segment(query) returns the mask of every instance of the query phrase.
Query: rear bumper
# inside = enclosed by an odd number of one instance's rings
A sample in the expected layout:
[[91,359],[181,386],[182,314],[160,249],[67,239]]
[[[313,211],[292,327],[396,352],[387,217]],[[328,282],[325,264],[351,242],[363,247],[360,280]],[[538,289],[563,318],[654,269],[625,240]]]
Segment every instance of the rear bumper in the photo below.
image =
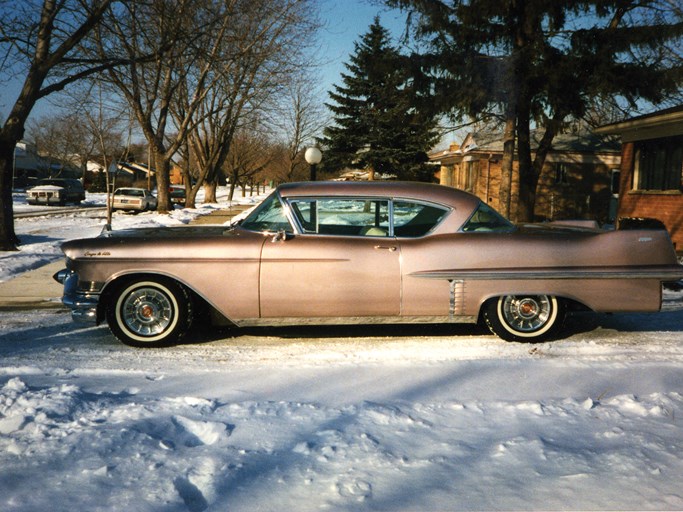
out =
[[64,201],[57,197],[52,197],[48,198],[42,197],[37,198],[33,198],[27,199],[27,204],[32,205],[63,205]]
[[64,290],[62,299],[62,303],[66,306],[71,309],[73,319],[76,323],[97,325],[98,321],[98,316],[97,312],[98,308],[100,294],[90,291],[81,290],[78,286],[79,282],[78,275],[74,272],[65,269],[56,273],[53,278],[64,285]]

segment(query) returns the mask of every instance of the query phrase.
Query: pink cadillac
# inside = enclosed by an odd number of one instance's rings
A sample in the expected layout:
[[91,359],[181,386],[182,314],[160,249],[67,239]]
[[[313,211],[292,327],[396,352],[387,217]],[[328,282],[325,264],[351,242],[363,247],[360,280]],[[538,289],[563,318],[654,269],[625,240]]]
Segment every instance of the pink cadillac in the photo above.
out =
[[143,347],[177,344],[197,321],[238,326],[310,324],[345,324],[482,322],[505,341],[533,341],[558,338],[566,313],[577,309],[601,312],[653,312],[661,309],[663,283],[683,279],[683,273],[666,230],[633,228],[609,231],[581,226],[544,224],[515,226],[473,195],[458,190],[431,184],[392,182],[314,182],[281,185],[237,226],[196,226],[112,231],[91,239],[71,241],[63,245],[67,268],[55,276],[64,286],[63,302],[72,309],[74,320],[107,321],[113,334],[125,344]]

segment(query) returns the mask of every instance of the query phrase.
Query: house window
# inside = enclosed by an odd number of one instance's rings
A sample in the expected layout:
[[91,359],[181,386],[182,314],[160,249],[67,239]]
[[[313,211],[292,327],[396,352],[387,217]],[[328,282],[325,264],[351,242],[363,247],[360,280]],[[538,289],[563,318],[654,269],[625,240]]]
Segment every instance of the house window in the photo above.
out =
[[636,152],[633,188],[637,190],[683,190],[683,136],[670,137],[636,142]]
[[460,182],[458,188],[459,188],[468,192],[473,192],[477,176],[479,162],[475,160],[464,161],[464,167]]
[[565,163],[557,163],[555,169],[555,185],[563,185],[568,184],[568,176],[569,174],[568,169],[568,165]]

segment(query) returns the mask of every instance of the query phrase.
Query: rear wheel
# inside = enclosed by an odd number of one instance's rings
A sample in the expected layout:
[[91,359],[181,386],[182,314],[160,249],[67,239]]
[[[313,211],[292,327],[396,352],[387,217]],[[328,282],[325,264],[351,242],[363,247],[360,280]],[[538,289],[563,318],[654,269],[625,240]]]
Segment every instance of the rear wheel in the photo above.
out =
[[488,301],[484,307],[483,314],[487,325],[492,332],[501,338],[508,341],[525,341],[532,342],[545,340],[554,336],[561,327],[564,321],[566,313],[566,306],[564,302],[556,297],[547,295],[518,295],[514,296],[504,296]]
[[117,287],[110,297],[106,309],[106,318],[112,333],[122,342],[130,346],[143,347],[156,347],[170,345],[180,341],[192,324],[192,304],[186,289],[172,280],[156,277],[151,279],[129,280]]

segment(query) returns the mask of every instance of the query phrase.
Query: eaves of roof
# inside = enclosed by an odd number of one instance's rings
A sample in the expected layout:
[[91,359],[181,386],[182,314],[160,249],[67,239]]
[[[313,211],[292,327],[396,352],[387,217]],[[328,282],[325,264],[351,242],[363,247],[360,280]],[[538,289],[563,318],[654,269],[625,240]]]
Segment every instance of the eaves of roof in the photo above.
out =
[[668,128],[683,127],[683,105],[639,116],[619,122],[606,125],[599,127],[594,131],[598,134],[618,134],[622,136],[636,132],[647,134],[649,130],[657,129],[660,130]]

